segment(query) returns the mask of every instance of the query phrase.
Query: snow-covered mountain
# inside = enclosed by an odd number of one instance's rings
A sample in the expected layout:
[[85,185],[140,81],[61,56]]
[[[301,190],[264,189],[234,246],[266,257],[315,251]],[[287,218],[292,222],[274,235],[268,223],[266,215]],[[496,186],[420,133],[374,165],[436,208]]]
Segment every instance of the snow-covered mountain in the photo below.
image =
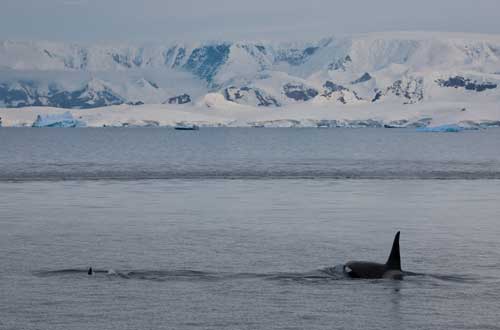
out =
[[212,107],[228,102],[246,106],[272,109],[302,103],[314,106],[332,106],[367,105],[386,103],[408,106],[421,103],[457,101],[473,104],[500,102],[500,36],[482,35],[430,33],[409,33],[384,33],[328,38],[316,41],[288,43],[256,42],[208,42],[195,44],[149,45],[83,45],[46,42],[29,42],[7,41],[0,42],[0,107],[45,106],[82,109],[121,104],[137,105],[142,104],[208,105]]

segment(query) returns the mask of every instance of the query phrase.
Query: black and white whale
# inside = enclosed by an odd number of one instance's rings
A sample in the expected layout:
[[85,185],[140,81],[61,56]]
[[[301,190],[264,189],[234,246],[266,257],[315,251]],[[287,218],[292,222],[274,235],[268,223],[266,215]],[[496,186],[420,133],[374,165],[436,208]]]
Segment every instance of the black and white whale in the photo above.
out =
[[343,268],[345,273],[352,278],[377,279],[381,278],[398,279],[403,279],[404,272],[401,269],[400,251],[399,242],[400,232],[398,231],[395,237],[389,257],[386,263],[384,264],[372,262],[358,261],[351,261],[345,264]]

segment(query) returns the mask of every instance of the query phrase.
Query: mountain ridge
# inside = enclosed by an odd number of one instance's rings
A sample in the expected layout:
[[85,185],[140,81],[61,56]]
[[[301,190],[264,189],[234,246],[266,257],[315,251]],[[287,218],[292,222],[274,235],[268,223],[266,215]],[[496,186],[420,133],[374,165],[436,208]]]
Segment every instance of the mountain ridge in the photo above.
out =
[[[203,105],[208,94],[219,93],[226,101],[256,107],[284,107],[301,102],[308,104],[329,104],[334,107],[363,102],[367,103],[386,102],[409,106],[415,103],[458,100],[473,103],[500,101],[500,35],[421,32],[387,32],[323,38],[318,40],[286,42],[252,41],[210,41],[190,43],[150,44],[95,44],[89,45],[43,41],[0,41],[0,107],[46,106],[70,108],[89,108],[107,105],[126,104],[158,104],[162,103]],[[78,92],[87,87],[90,81],[102,87],[88,98],[79,97]],[[53,97],[64,92],[65,98]]]

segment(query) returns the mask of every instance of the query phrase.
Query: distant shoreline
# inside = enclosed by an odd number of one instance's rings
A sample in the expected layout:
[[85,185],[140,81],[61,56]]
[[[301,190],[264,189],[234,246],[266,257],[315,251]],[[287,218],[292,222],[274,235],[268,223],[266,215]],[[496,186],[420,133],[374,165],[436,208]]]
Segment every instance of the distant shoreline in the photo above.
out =
[[329,106],[302,104],[274,109],[243,106],[226,102],[209,107],[202,105],[145,105],[135,106],[121,105],[90,109],[67,109],[44,107],[14,108],[0,108],[1,127],[31,127],[35,122],[38,127],[172,127],[181,124],[192,124],[201,127],[251,127],[258,128],[281,127],[358,128],[368,127],[393,128],[412,128],[433,127],[445,125],[457,125],[464,128],[500,127],[500,106],[495,103],[476,104],[454,103],[425,103],[408,105],[392,104],[346,105]]

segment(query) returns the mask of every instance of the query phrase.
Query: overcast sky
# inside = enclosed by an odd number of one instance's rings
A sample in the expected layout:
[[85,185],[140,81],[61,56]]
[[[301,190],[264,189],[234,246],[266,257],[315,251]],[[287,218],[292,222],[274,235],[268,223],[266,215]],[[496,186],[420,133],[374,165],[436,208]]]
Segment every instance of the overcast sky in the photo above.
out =
[[487,33],[500,33],[500,0],[269,0],[0,0],[0,39],[58,40],[83,42],[110,41],[158,42],[176,40],[237,39],[280,39],[287,40],[317,38],[338,34],[347,34],[365,32],[405,30],[418,30]]

